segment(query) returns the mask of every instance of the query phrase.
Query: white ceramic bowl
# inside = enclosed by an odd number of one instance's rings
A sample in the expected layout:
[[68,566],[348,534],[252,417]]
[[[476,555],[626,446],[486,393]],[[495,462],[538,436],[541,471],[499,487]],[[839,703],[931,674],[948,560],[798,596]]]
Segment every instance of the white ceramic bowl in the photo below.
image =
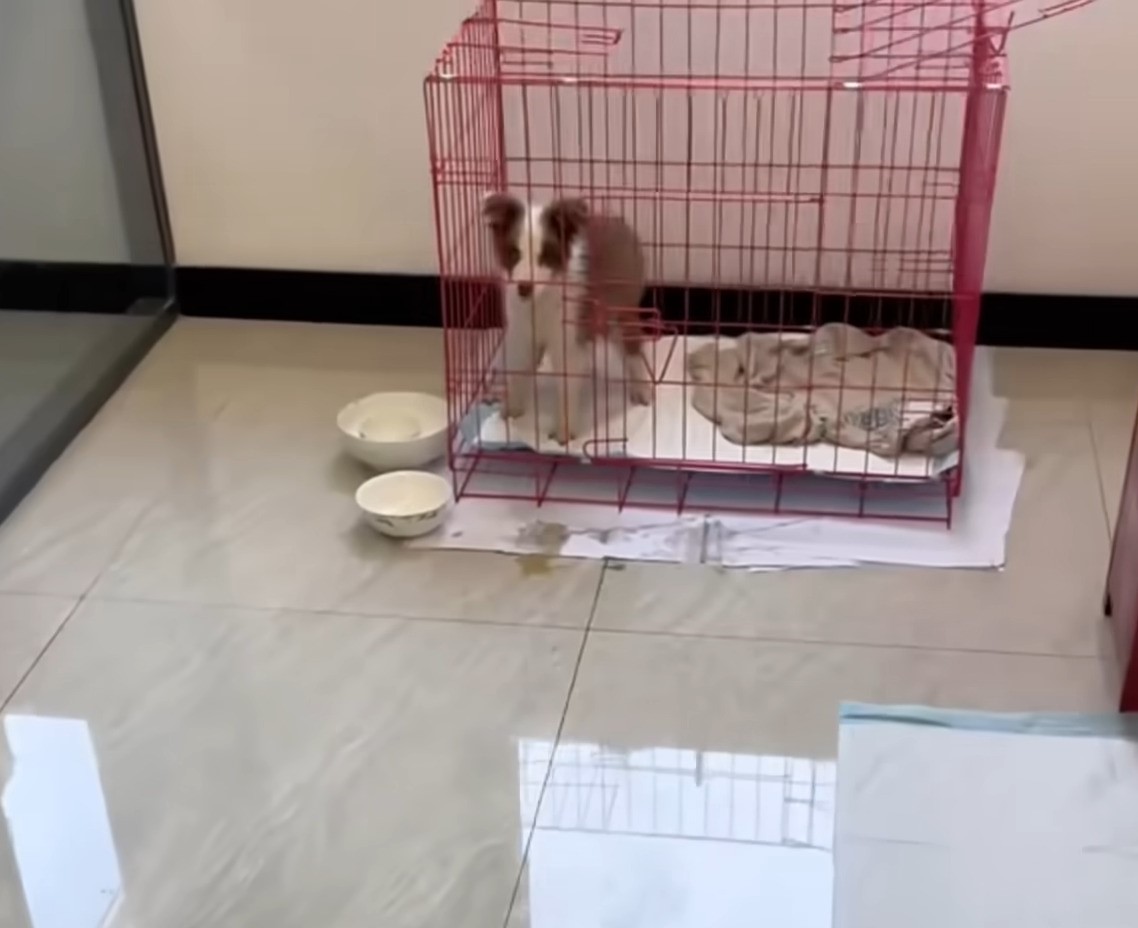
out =
[[345,450],[360,461],[380,471],[387,471],[421,467],[442,456],[446,449],[447,409],[444,399],[430,394],[406,392],[387,392],[369,395],[347,405],[338,414],[337,423]]
[[395,471],[371,478],[358,488],[355,499],[366,520],[379,532],[393,537],[408,538],[427,534],[440,526],[445,520],[453,503],[452,489],[449,481],[432,473],[417,471]]

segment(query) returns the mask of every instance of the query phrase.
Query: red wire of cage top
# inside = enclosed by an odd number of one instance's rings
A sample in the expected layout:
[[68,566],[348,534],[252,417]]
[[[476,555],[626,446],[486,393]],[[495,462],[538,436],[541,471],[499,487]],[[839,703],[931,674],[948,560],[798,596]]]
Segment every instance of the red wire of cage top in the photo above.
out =
[[[495,15],[494,10],[508,4],[489,0],[463,23],[463,29],[436,60],[434,76],[441,78],[542,80],[571,77],[597,83],[630,81],[637,85],[655,81],[660,86],[686,85],[725,89],[764,87],[764,81],[849,79],[852,75],[869,82],[907,77],[921,80],[954,79],[953,69],[968,70],[977,41],[990,44],[996,58],[1003,55],[1010,33],[1092,5],[1098,0],[819,0],[607,0],[532,0],[517,3],[519,16]],[[715,14],[717,26],[726,27],[732,15],[769,11],[780,16],[797,12],[804,16],[822,13],[830,17],[835,44],[828,60],[831,66],[862,62],[855,75],[831,72],[768,75],[728,73],[676,75],[589,69],[588,64],[601,62],[621,41],[623,28],[581,24],[585,11],[617,12],[624,11],[686,12],[692,15]],[[462,69],[462,48],[481,48],[480,40],[464,34],[470,27],[485,24],[531,31],[525,41],[497,43],[502,69],[492,77],[475,69]],[[856,39],[849,48],[840,48],[839,37]],[[535,32],[548,30],[543,40]]]

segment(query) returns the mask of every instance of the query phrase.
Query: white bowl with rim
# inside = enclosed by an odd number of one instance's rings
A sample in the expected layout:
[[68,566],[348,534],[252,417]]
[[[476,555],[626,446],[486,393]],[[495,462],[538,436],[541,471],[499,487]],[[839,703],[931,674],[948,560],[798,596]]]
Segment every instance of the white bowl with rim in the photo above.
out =
[[453,505],[453,495],[450,481],[433,473],[421,471],[394,471],[371,478],[359,487],[355,496],[357,505],[370,525],[382,534],[398,538],[410,538],[427,534],[442,525]]
[[445,453],[448,419],[445,399],[431,394],[410,392],[381,392],[358,399],[341,409],[336,419],[344,450],[363,463],[381,471],[389,471],[421,467],[439,458]]

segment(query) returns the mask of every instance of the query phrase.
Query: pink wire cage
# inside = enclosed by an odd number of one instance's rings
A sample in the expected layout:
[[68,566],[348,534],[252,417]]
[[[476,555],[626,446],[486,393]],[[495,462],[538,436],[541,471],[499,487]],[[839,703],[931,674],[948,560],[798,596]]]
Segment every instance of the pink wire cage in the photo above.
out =
[[[816,514],[951,521],[953,501],[961,491],[973,364],[992,206],[1008,87],[1005,48],[1010,31],[1090,4],[1093,0],[1042,3],[1025,0],[484,0],[436,60],[425,89],[444,327],[450,463],[456,496],[695,510]],[[541,422],[543,393],[554,372],[536,373],[530,419],[506,419],[492,398],[509,360],[503,358],[503,279],[482,212],[483,197],[505,190],[529,204],[580,196],[594,212],[622,218],[639,236],[649,279],[640,307],[605,307],[614,329],[633,316],[646,333],[654,403],[634,409],[622,399],[625,376],[602,350],[593,360],[581,439],[565,446],[549,441]],[[790,388],[777,359],[765,381],[739,384],[717,368],[710,382],[696,383],[691,358],[700,345],[739,345],[744,332],[775,339],[776,352],[810,352],[833,323],[853,325],[873,341],[899,329],[943,346],[953,377],[920,386],[908,383],[909,357],[893,355],[894,382],[884,386],[876,359],[863,363],[861,375],[800,376]],[[750,441],[729,437],[716,411],[730,406],[732,391],[760,398],[777,421],[780,396],[804,395],[808,418],[825,405],[829,440]],[[935,452],[884,454],[840,431],[852,410],[874,422],[887,395],[899,429],[912,406],[952,416],[953,442]],[[702,385],[705,415],[692,407]]]

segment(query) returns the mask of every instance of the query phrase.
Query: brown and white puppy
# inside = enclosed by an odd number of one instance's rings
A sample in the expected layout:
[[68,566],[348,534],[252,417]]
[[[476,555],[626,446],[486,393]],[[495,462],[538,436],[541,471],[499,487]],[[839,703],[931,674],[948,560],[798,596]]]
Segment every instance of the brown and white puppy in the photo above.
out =
[[639,305],[645,282],[644,255],[637,235],[623,219],[591,213],[583,199],[562,199],[546,204],[526,204],[511,195],[493,192],[484,199],[483,212],[491,232],[497,261],[505,276],[504,413],[513,419],[525,413],[531,388],[529,380],[547,354],[557,383],[557,409],[550,437],[564,445],[580,434],[581,396],[588,375],[594,368],[595,342],[605,341],[621,347],[630,401],[645,406],[652,402],[652,373],[643,350],[646,337]]

